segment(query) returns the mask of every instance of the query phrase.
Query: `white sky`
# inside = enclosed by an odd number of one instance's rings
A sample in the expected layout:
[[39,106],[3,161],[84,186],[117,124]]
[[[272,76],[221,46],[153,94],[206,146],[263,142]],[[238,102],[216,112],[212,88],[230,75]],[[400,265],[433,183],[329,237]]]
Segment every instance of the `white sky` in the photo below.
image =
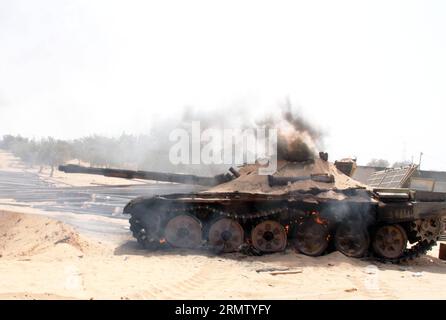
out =
[[170,117],[181,112],[185,105],[204,109],[227,108],[245,108],[255,114],[273,108],[287,96],[327,133],[326,147],[331,159],[355,155],[363,165],[371,158],[385,158],[393,162],[414,157],[417,162],[419,151],[424,152],[422,169],[446,170],[446,149],[444,145],[446,94],[446,1],[242,1],[124,1],[0,0],[0,135],[11,133],[34,137],[50,135],[60,138],[72,138],[95,133],[112,135],[147,132],[154,115]]

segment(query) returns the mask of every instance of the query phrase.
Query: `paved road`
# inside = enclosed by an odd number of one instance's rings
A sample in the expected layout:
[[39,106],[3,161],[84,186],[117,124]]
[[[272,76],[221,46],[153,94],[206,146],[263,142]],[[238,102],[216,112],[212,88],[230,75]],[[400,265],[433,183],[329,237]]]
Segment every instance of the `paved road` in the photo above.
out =
[[[122,214],[123,207],[132,199],[142,195],[149,196],[181,192],[191,192],[199,189],[193,186],[174,184],[157,184],[151,183],[139,185],[72,187],[57,187],[52,183],[43,179],[37,174],[26,172],[20,172],[0,171],[0,204],[12,204],[5,199],[15,199],[14,205],[21,207],[30,207],[43,210],[53,216],[78,228],[81,232],[102,238],[110,234],[121,235],[128,235],[129,231],[125,222],[129,218]],[[104,217],[102,219],[86,219],[92,215]]]

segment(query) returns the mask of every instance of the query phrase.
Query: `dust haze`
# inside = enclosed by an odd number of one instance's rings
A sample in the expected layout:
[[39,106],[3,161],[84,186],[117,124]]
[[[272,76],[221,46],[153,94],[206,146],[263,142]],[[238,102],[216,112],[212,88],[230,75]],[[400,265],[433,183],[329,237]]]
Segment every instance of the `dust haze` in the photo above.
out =
[[[201,131],[208,129],[214,129],[222,131],[226,129],[237,129],[241,131],[260,128],[277,129],[278,133],[278,144],[277,148],[278,158],[290,161],[301,161],[311,159],[323,145],[323,135],[318,128],[303,117],[299,109],[292,106],[289,100],[285,99],[284,103],[279,103],[273,108],[263,114],[255,114],[254,110],[236,108],[222,109],[211,112],[192,107],[186,107],[179,115],[165,119],[158,119],[153,121],[147,134],[134,135],[124,133],[119,136],[114,136],[93,135],[70,140],[61,140],[50,137],[38,139],[9,135],[5,135],[1,142],[1,147],[12,152],[30,166],[49,166],[53,167],[66,162],[74,161],[80,164],[95,166],[182,173],[193,173],[203,175],[214,175],[225,171],[233,164],[180,164],[174,165],[169,160],[169,151],[174,142],[169,140],[169,136],[172,131],[180,128],[186,130],[191,135],[191,123],[199,121]],[[255,146],[247,146],[247,152],[255,153]],[[216,151],[221,152],[223,145],[212,145]],[[201,141],[201,145],[205,145],[206,141]]]

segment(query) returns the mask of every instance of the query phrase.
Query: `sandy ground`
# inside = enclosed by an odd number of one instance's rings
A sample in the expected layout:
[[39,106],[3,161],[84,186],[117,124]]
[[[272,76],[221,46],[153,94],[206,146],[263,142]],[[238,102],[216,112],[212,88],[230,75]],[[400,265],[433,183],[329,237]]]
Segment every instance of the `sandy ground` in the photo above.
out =
[[5,151],[0,149],[0,170],[5,171],[20,171],[25,170],[25,166],[21,163],[20,159],[19,159],[15,157],[11,154]]
[[[147,181],[139,180],[133,180],[118,178],[106,177],[98,175],[74,174],[69,174],[59,171],[58,171],[56,167],[53,173],[53,177],[50,177],[50,168],[45,166],[41,172],[39,166],[29,167],[24,165],[20,160],[4,150],[0,150],[0,170],[7,171],[25,171],[37,174],[44,180],[51,182],[59,186],[86,186],[109,185],[122,185],[143,184],[147,184]],[[76,160],[72,164],[78,164]]]
[[[0,299],[226,299],[446,299],[446,264],[438,258],[438,246],[429,255],[406,264],[400,265],[383,264],[371,261],[348,258],[337,252],[318,258],[307,257],[289,250],[283,253],[254,257],[237,254],[216,255],[201,251],[176,250],[149,252],[140,249],[130,235],[127,221],[104,217],[43,211],[31,208],[12,206],[0,206]],[[0,170],[26,170],[11,158],[7,161],[0,156]],[[85,175],[83,179],[93,178]]]
[[0,211],[0,298],[5,299],[203,299],[376,299],[446,299],[446,264],[436,258],[437,251],[410,263],[397,266],[348,258],[337,252],[322,257],[312,258],[291,251],[259,257],[251,257],[238,254],[229,254],[218,256],[206,252],[173,250],[153,252],[142,251],[130,237],[114,244],[81,235],[72,227],[54,219],[39,215]]

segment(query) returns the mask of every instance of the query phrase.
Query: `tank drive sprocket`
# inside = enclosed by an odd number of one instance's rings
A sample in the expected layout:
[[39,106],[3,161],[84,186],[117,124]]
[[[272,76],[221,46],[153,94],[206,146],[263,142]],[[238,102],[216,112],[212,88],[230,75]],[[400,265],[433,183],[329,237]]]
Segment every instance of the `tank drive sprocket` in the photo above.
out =
[[432,218],[430,219],[421,219],[411,222],[410,227],[411,231],[415,236],[417,240],[425,241],[429,242],[434,241],[438,241],[441,234],[444,229],[444,224],[441,218]]

